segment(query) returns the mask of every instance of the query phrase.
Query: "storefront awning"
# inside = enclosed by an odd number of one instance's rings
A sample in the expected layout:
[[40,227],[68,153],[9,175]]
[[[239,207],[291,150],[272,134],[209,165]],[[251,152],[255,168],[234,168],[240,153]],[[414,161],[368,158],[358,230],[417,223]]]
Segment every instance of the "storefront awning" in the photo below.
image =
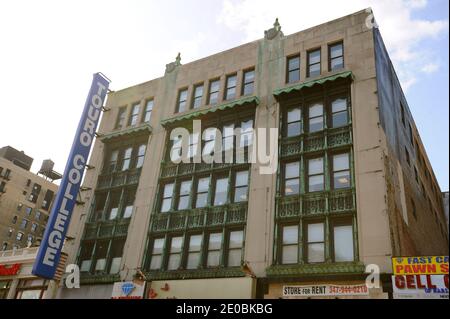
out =
[[255,96],[247,97],[233,101],[229,102],[213,107],[182,115],[164,120],[161,121],[161,125],[166,126],[178,122],[196,118],[202,115],[236,107],[244,105],[253,103],[257,105],[259,104],[259,99]]
[[114,132],[103,135],[99,135],[98,138],[103,142],[109,142],[118,138],[125,136],[129,136],[143,134],[150,134],[152,130],[152,127],[147,123],[145,123],[141,125],[140,126],[127,128],[127,129]]
[[345,71],[347,72],[343,72],[329,76],[314,80],[294,85],[278,89],[273,92],[273,95],[276,97],[280,96],[281,94],[290,93],[294,91],[299,91],[305,88],[309,88],[315,86],[313,85],[321,84],[321,85],[327,82],[331,82],[342,78],[354,78],[353,73],[350,71]]

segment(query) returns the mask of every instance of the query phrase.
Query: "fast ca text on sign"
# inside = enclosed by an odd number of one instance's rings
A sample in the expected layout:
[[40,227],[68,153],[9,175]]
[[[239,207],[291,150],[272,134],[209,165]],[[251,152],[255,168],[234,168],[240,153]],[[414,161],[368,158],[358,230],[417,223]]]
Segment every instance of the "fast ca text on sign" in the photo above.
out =
[[294,286],[283,286],[283,297],[312,297],[316,296],[320,297],[325,296],[365,296],[369,295],[369,290],[365,284],[358,285],[316,285]]
[[99,73],[93,74],[93,80],[76,133],[60,185],[56,197],[44,235],[43,239],[34,264],[32,272],[34,275],[49,279],[54,277],[60,258],[63,244],[70,221],[71,216],[77,197],[87,161],[94,137],[109,84],[109,81]]
[[428,257],[392,257],[392,263],[393,271],[394,275],[443,275],[449,273],[449,256],[430,256]]

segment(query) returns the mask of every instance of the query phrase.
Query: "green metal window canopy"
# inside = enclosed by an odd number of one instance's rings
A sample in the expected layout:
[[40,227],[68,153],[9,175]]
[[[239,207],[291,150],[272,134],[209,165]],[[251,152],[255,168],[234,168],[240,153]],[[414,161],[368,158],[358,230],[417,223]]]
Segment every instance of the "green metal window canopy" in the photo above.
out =
[[205,109],[190,113],[178,116],[161,121],[161,125],[164,126],[172,124],[178,122],[196,118],[202,115],[215,112],[233,108],[239,106],[252,103],[259,104],[259,99],[255,96],[251,96],[229,102],[210,108]]
[[138,126],[127,128],[127,129],[114,132],[103,135],[99,135],[98,138],[103,142],[111,141],[124,136],[129,136],[143,134],[150,134],[152,130],[152,128],[148,123],[144,123],[144,124]]
[[350,71],[345,71],[347,72],[343,72],[329,76],[314,80],[294,85],[283,88],[278,89],[273,92],[273,95],[277,97],[281,95],[281,94],[290,93],[294,91],[299,91],[305,88],[309,88],[315,86],[313,85],[321,84],[321,85],[327,82],[331,82],[342,78],[349,78],[354,79],[353,73]]

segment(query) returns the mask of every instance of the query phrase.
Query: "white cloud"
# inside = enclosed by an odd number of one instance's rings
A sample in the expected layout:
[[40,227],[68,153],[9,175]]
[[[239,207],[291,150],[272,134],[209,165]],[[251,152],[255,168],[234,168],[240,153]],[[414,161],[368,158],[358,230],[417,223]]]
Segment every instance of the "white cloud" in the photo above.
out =
[[374,14],[387,47],[405,90],[417,82],[414,73],[408,70],[429,69],[425,66],[430,64],[432,58],[430,52],[425,52],[420,46],[421,41],[431,38],[435,39],[448,31],[448,20],[426,20],[413,18],[414,10],[419,10],[427,7],[427,0],[364,0],[346,1],[318,0],[307,2],[284,0],[279,0],[275,2],[271,0],[245,0],[238,2],[230,0],[225,0],[219,20],[223,24],[233,30],[243,30],[243,41],[251,41],[262,37],[264,30],[269,28],[277,16],[285,34],[293,33],[313,26],[369,7],[373,8]]
[[421,68],[422,72],[429,74],[435,73],[439,68],[439,64],[435,63],[429,63],[425,65]]

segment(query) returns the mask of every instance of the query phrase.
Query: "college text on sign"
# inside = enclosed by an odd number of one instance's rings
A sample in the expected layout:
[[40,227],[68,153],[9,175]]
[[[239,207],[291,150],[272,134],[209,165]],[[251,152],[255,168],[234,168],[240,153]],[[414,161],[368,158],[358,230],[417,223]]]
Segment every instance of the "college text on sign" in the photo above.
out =
[[53,279],[55,275],[61,255],[62,248],[79,191],[92,144],[94,139],[101,112],[110,82],[100,73],[93,74],[93,79],[89,93],[82,113],[64,172],[44,234],[32,271],[33,275],[49,279]]
[[367,296],[369,293],[368,287],[364,284],[358,285],[316,285],[294,286],[283,286],[283,297],[303,297],[326,296]]
[[429,256],[427,257],[392,257],[392,266],[394,275],[444,275],[449,273],[449,256]]
[[19,271],[21,267],[21,264],[16,264],[5,266],[7,265],[1,265],[0,263],[0,276],[12,276],[18,274]]

